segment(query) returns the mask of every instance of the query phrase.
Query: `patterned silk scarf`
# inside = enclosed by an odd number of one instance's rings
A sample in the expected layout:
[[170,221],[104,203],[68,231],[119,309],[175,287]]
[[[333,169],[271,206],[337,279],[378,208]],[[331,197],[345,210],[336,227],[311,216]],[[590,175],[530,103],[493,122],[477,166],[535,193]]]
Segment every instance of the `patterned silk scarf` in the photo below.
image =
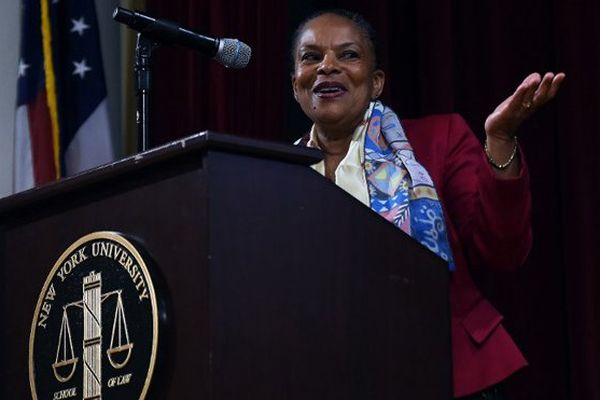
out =
[[414,153],[397,116],[392,110],[377,101],[373,106],[368,127],[365,135],[364,152],[365,172],[369,193],[371,208],[383,217],[428,248],[447,262],[451,271],[456,270],[448,240],[442,207],[432,180],[425,168],[416,160]]

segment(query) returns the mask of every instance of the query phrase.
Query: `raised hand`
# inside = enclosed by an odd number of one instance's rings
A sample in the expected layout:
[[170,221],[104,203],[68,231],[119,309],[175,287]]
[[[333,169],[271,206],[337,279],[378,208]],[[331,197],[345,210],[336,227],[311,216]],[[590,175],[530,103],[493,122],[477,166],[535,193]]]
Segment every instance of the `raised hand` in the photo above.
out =
[[487,117],[485,124],[486,137],[485,150],[489,161],[495,168],[496,174],[501,177],[514,177],[518,175],[520,170],[520,162],[518,156],[518,148],[515,135],[521,123],[543,105],[555,97],[565,77],[564,73],[556,74],[549,72],[542,77],[537,73],[532,73],[519,85],[514,93],[497,106],[495,110]]
[[514,93],[497,106],[495,110],[487,117],[485,124],[485,130],[488,138],[507,139],[512,139],[516,134],[518,128],[522,123],[526,119],[543,105],[555,97],[565,77],[565,73],[560,73],[556,74],[549,72],[542,78],[539,73],[532,73],[520,84]]

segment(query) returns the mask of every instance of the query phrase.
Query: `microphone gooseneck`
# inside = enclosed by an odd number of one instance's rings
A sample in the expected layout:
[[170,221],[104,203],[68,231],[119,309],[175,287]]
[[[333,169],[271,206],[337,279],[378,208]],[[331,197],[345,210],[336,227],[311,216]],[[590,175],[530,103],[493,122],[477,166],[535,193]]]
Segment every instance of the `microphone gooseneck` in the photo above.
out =
[[113,19],[118,22],[122,23],[139,32],[147,38],[160,43],[178,45],[194,49],[214,59],[226,67],[238,69],[246,67],[250,60],[251,56],[251,48],[246,44],[236,39],[221,38],[213,38],[199,34],[188,29],[182,27],[170,21],[160,19],[149,16],[141,12],[129,10],[121,7],[116,7],[113,13]]

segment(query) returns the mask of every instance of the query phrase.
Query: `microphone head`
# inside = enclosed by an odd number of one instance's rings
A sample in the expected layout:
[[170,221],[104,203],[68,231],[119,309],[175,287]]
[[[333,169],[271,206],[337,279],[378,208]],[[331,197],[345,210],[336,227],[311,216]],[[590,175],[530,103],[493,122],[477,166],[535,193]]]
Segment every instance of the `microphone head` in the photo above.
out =
[[240,69],[246,67],[250,60],[251,56],[251,48],[246,44],[236,39],[225,38],[219,40],[219,47],[217,53],[214,57],[215,60],[229,68]]
[[114,10],[112,16],[113,19],[118,22],[126,24],[129,24],[135,16],[133,12],[129,10],[122,7],[117,6]]

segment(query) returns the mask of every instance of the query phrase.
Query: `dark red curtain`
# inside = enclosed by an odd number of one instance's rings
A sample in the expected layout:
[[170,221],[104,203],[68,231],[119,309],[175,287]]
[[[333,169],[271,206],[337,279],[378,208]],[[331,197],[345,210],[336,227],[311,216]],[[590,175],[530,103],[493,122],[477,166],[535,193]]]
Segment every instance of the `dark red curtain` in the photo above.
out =
[[238,1],[148,0],[147,13],[175,21],[200,33],[214,37],[237,38],[251,45],[253,52],[252,61],[247,68],[240,70],[227,69],[216,63],[205,59],[195,52],[180,48],[159,48],[153,58],[153,92],[151,101],[152,129],[151,141],[154,145],[190,134],[206,130],[212,130],[246,136],[276,139],[282,130],[282,123],[285,119],[285,89],[288,82],[286,65],[287,25],[287,8],[285,2],[270,0],[255,2]]
[[476,276],[482,287],[506,317],[505,323],[531,364],[510,381],[509,389],[512,399],[573,399],[600,400],[600,260],[595,227],[600,227],[600,218],[594,210],[598,200],[600,168],[600,1],[533,0],[422,0],[338,1],[292,0],[286,1],[148,0],[148,11],[217,36],[237,37],[254,47],[251,65],[244,71],[229,71],[188,51],[179,49],[162,49],[156,56],[153,113],[153,130],[156,144],[202,130],[210,129],[266,139],[288,141],[306,131],[309,125],[292,99],[289,80],[288,53],[290,33],[301,19],[318,8],[344,7],[362,12],[376,27],[383,47],[387,83],[383,99],[403,117],[416,117],[432,113],[459,112],[468,120],[476,133],[482,137],[484,117],[532,71],[565,71],[568,77],[558,99],[527,122],[519,137],[530,167],[534,206],[534,247],[527,263],[518,271],[509,275],[483,274]]

